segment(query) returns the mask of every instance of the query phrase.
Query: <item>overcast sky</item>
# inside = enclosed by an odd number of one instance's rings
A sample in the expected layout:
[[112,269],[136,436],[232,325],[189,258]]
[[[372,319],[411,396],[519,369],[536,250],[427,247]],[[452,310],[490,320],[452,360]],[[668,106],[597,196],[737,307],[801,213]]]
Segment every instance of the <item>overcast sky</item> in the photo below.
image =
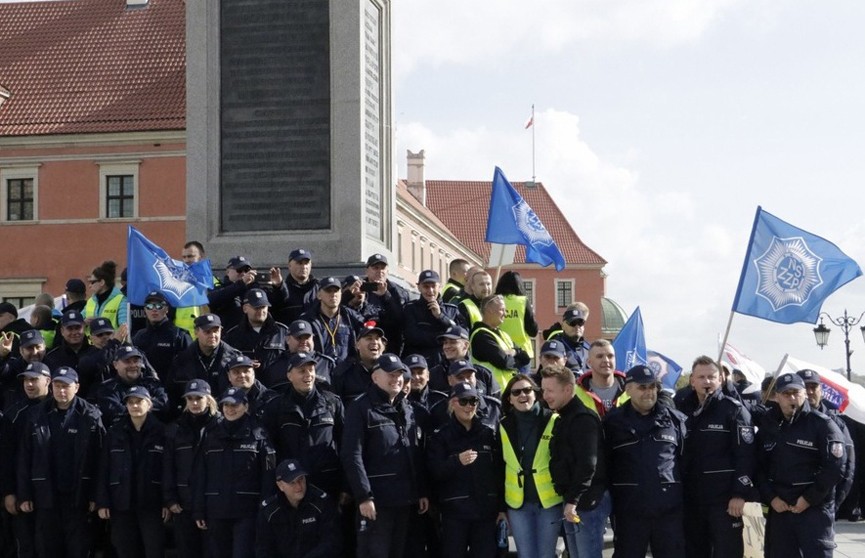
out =
[[[630,312],[641,306],[648,345],[687,367],[701,353],[717,356],[718,339],[726,327],[756,207],[833,241],[858,262],[865,264],[862,212],[865,205],[865,3],[858,0],[787,1],[751,0],[415,0],[393,2],[396,153],[400,178],[405,176],[405,150],[426,150],[426,179],[491,179],[496,164],[515,182],[532,177],[531,131],[523,128],[534,102],[536,113],[536,172],[584,242],[607,259],[607,294]],[[735,315],[729,342],[773,370],[785,352],[835,369],[844,365],[843,334],[834,326],[827,349],[818,350],[809,324],[786,325]],[[865,310],[865,278],[859,278],[832,295],[823,307],[835,318],[846,309],[857,316]],[[853,368],[865,373],[865,343],[857,327],[852,337]]]

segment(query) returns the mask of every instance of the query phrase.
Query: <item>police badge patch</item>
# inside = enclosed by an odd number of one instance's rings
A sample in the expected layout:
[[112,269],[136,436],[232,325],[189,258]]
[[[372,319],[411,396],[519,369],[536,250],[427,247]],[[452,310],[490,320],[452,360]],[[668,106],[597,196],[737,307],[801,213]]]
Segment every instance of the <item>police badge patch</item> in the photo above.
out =
[[541,244],[547,246],[552,245],[554,241],[549,233],[535,213],[522,198],[520,201],[511,208],[514,215],[516,224],[518,228],[528,239],[531,244]]
[[745,475],[738,478],[738,481],[744,486],[752,486],[752,482],[750,478],[749,477]]
[[833,457],[840,459],[844,454],[844,444],[841,442],[830,442],[830,452]]
[[754,432],[752,427],[748,426],[741,426],[740,429],[740,437],[743,443],[748,444],[752,444],[754,440]]
[[819,270],[822,258],[812,251],[802,237],[784,238],[773,237],[769,246],[763,254],[754,260],[758,273],[757,295],[767,300],[775,312],[789,305],[801,306],[806,303],[814,289],[824,284]]

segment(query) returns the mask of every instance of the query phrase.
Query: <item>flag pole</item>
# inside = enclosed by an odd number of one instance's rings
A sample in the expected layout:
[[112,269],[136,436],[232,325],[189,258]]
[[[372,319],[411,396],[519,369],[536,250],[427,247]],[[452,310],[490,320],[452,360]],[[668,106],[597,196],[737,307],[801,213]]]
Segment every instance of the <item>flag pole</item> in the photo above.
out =
[[717,360],[718,365],[720,366],[731,328],[733,317],[736,311],[731,311],[730,315],[724,336],[721,344],[719,350],[719,356]]
[[532,182],[534,183],[536,182],[535,161],[535,129],[536,127],[534,119],[535,113],[535,107],[532,103],[532,112],[531,116],[532,126]]
[[778,368],[773,376],[771,381],[765,394],[762,398],[762,402],[764,405],[767,401],[769,396],[774,389],[776,382],[787,362],[789,354],[786,352],[778,367]]

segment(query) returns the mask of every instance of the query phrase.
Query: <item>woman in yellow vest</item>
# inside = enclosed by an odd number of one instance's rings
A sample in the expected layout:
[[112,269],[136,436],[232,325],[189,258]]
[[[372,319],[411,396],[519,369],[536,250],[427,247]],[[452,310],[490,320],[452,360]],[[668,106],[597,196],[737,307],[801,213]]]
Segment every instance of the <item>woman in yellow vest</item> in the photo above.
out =
[[117,267],[114,261],[106,261],[94,269],[87,280],[91,294],[82,313],[88,323],[94,317],[103,317],[110,320],[115,329],[127,323],[127,299],[116,285],[116,279]]
[[470,335],[471,360],[473,364],[479,364],[489,369],[498,385],[503,386],[515,375],[519,373],[520,368],[529,364],[531,360],[526,352],[514,343],[508,334],[501,329],[501,325],[505,317],[506,310],[504,298],[500,295],[492,295],[481,300],[480,307],[483,320],[475,324]]
[[510,380],[503,391],[503,418],[500,424],[500,432],[505,469],[504,488],[508,520],[519,558],[547,558],[555,556],[556,543],[561,528],[562,510],[562,497],[555,492],[549,468],[550,460],[549,444],[557,416],[545,407],[541,407],[537,399],[539,387],[527,375],[517,375]]
[[[534,340],[538,333],[538,325],[535,319],[532,306],[526,295],[523,281],[519,273],[515,271],[506,271],[500,278],[497,284],[495,293],[503,296],[505,303],[505,317],[500,328],[508,334],[516,345],[525,351],[531,359],[535,359]],[[531,364],[520,368],[520,372],[527,374],[531,372]]]

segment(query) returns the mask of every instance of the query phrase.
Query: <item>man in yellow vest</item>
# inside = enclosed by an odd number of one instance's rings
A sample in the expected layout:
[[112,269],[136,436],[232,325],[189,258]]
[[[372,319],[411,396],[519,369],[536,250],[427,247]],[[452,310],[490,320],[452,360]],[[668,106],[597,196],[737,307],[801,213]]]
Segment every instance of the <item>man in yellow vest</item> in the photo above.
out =
[[459,310],[463,317],[465,325],[466,323],[470,330],[477,322],[481,321],[480,303],[482,299],[492,294],[493,289],[491,276],[483,270],[479,270],[472,274],[470,273],[467,285],[467,296],[460,301],[459,305]]
[[472,362],[487,367],[493,373],[493,377],[500,386],[506,385],[510,378],[517,374],[520,367],[530,363],[530,358],[524,350],[516,346],[508,334],[500,329],[505,316],[505,303],[502,295],[493,295],[482,299],[480,306],[482,320],[475,325],[470,336]]
[[625,375],[621,372],[614,369],[616,361],[614,348],[608,340],[600,339],[592,343],[589,353],[589,362],[591,369],[578,378],[575,394],[589,409],[594,410],[602,418],[613,408],[620,405],[626,401],[628,397],[624,389],[625,381]]
[[442,290],[442,301],[450,303],[457,304],[459,298],[464,291],[464,286],[469,268],[469,263],[463,259],[453,259],[449,265],[449,278]]

